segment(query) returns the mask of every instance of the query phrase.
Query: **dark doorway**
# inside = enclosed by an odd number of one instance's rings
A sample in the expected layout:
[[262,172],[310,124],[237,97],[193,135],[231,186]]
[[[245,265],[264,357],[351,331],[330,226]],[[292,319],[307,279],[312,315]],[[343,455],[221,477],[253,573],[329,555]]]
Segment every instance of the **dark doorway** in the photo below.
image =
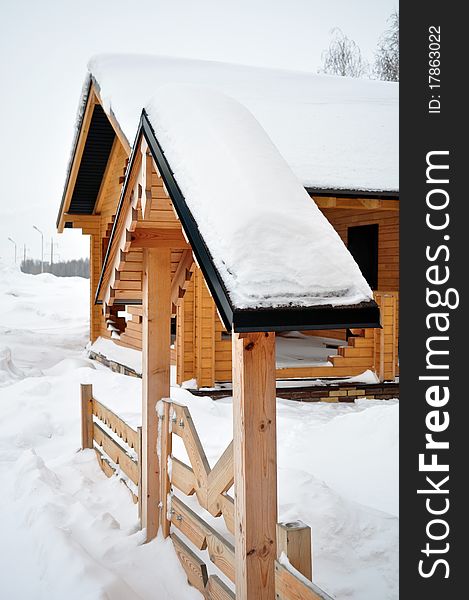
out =
[[353,257],[372,290],[376,290],[378,286],[378,224],[355,226],[348,228],[348,248]]

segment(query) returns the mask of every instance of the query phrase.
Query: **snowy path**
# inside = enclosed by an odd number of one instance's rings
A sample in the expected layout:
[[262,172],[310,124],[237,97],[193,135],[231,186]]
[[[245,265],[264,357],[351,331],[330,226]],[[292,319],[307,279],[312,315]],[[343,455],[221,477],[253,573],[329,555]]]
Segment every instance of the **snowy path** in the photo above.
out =
[[[79,383],[93,383],[96,397],[115,408],[130,423],[138,425],[140,381],[91,364],[82,354],[86,335],[88,281],[28,276],[0,267],[0,514],[1,547],[0,558],[1,597],[10,600],[76,599],[84,600],[153,600],[201,598],[199,594],[185,584],[185,576],[169,544],[160,540],[142,546],[135,507],[123,485],[102,475],[92,451],[79,452]],[[397,428],[398,404],[369,401],[354,405],[312,404],[278,401],[279,507],[281,520],[301,519],[312,526],[315,580],[340,600],[395,600],[397,596]],[[193,397],[185,390],[173,388],[173,398],[188,405],[211,463],[218,458],[231,436],[231,400],[214,401]]]

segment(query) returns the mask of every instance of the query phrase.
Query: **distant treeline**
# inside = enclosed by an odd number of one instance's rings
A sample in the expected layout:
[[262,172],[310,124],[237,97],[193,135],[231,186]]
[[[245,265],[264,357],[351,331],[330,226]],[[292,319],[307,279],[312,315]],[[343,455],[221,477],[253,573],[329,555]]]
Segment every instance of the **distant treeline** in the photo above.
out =
[[[68,277],[77,276],[87,278],[89,278],[89,258],[75,260],[63,261],[51,264],[44,261],[43,270],[44,273],[50,273],[62,277]],[[41,261],[30,259],[25,260],[27,261],[22,261],[21,266],[22,272],[30,274],[41,274]]]

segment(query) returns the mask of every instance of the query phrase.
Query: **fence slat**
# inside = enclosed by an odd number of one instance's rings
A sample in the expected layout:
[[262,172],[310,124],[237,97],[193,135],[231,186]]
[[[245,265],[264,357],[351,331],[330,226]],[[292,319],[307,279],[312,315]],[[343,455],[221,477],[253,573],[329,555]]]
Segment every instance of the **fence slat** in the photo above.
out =
[[194,473],[191,467],[188,466],[180,460],[173,457],[172,462],[172,485],[178,489],[186,495],[191,495],[195,492],[196,484]]
[[279,600],[333,600],[331,596],[324,592],[314,584],[304,579],[304,582],[277,561],[275,563],[275,587],[276,595]]
[[208,575],[206,565],[197,556],[176,534],[172,533],[171,536],[177,555],[186,573],[189,583],[197,589],[203,594],[208,580]]
[[230,580],[234,582],[234,548],[232,544],[216,531],[177,497],[172,497],[172,524],[176,527],[200,550],[207,549],[211,560]]
[[97,423],[93,423],[93,436],[98,446],[102,447],[104,452],[114,463],[118,464],[123,471],[131,480],[137,486],[139,482],[139,468],[137,463],[130,457],[124,451],[115,440],[110,437]]
[[171,486],[169,475],[168,461],[171,456],[172,450],[172,437],[169,426],[170,408],[170,402],[163,401],[163,414],[159,416],[161,425],[160,430],[160,458],[161,462],[160,469],[160,481],[161,489],[160,493],[161,503],[161,510],[160,521],[164,538],[169,537],[171,521],[168,517],[168,495],[170,494]]
[[124,442],[137,451],[139,447],[139,439],[138,432],[132,428],[111,410],[95,399],[93,399],[93,414],[121,438],[122,438]]
[[206,596],[207,600],[235,600],[235,595],[232,590],[228,588],[224,582],[216,575],[211,575],[208,580],[208,583],[206,589]]

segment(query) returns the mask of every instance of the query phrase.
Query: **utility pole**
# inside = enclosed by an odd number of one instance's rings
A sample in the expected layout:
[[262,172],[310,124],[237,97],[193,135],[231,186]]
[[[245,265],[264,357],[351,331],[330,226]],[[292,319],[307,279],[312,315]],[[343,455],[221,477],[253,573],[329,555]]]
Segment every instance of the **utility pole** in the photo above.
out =
[[33,225],[33,229],[40,233],[41,237],[41,273],[45,272],[44,271],[44,238],[43,233],[37,226]]
[[51,237],[51,242],[50,249],[51,255],[50,260],[51,268],[53,264],[53,248],[54,246],[53,237]]
[[16,266],[17,258],[17,245],[15,241],[10,237],[8,237],[8,240],[12,243],[14,244],[14,260]]

